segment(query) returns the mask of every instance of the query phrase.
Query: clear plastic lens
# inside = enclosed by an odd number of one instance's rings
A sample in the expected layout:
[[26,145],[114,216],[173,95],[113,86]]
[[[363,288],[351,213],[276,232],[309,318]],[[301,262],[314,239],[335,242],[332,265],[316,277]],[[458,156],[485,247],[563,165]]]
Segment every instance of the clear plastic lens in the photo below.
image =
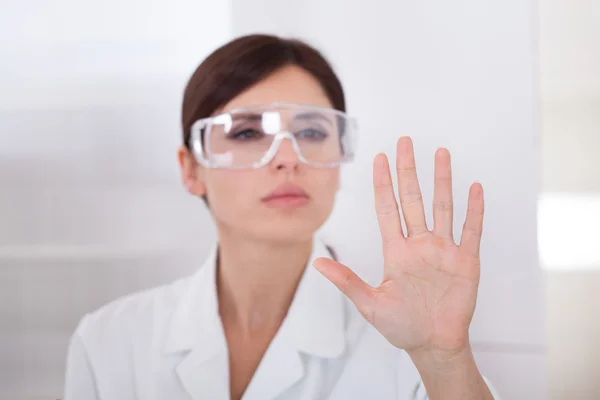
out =
[[322,166],[336,166],[351,160],[353,156],[354,122],[343,113],[332,109],[294,105],[279,105],[241,109],[197,122],[192,129],[193,150],[200,162],[208,167],[235,168],[257,168],[269,162],[276,152],[277,148],[282,140],[291,140],[301,162]]

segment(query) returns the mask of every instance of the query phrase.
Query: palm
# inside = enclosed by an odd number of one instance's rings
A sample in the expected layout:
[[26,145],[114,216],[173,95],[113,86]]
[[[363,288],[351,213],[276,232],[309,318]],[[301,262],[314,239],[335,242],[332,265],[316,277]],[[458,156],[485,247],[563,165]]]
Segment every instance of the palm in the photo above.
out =
[[465,344],[467,339],[466,335],[474,309],[478,278],[475,263],[467,266],[468,271],[462,271],[461,256],[458,247],[451,242],[439,241],[433,234],[427,234],[418,239],[407,238],[403,258],[390,259],[383,283],[376,289],[372,309],[364,316],[391,341],[395,346],[406,349],[429,347],[438,349],[451,350]]
[[399,196],[407,231],[404,235],[387,159],[382,155],[377,156],[374,165],[375,204],[382,237],[384,261],[384,279],[379,287],[374,288],[366,284],[348,268],[331,260],[320,259],[315,265],[352,300],[362,315],[394,345],[407,350],[431,349],[435,350],[452,351],[462,349],[468,343],[468,329],[474,311],[479,281],[479,248],[483,216],[483,197],[481,185],[476,184],[472,186],[469,196],[469,204],[460,245],[456,245],[452,237],[452,224],[453,214],[450,159],[447,150],[440,150],[436,155],[433,210],[434,216],[434,229],[430,232],[426,226],[424,210],[416,172],[412,143],[409,138],[401,138],[398,143],[397,166]]

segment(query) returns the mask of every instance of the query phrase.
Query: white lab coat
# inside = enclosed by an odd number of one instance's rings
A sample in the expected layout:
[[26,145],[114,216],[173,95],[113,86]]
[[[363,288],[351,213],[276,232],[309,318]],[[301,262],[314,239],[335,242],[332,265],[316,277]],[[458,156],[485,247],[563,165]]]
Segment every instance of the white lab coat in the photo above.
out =
[[[216,245],[205,263],[194,275],[169,284],[119,299],[84,317],[71,338],[67,360],[65,400],[229,400],[228,351],[218,312],[216,285]],[[426,399],[427,395],[414,364],[405,352],[394,347],[377,331],[365,321],[340,291],[312,267],[312,261],[321,256],[330,257],[325,245],[315,239],[312,258],[301,280],[287,315],[264,356],[244,395],[243,400],[351,400],[378,399],[401,400]]]

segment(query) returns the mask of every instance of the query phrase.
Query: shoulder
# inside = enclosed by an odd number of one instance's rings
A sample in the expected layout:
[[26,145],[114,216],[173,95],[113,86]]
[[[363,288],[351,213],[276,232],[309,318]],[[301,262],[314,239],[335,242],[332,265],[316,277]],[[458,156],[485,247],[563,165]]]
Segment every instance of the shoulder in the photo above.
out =
[[141,291],[116,299],[85,315],[80,321],[74,333],[83,343],[85,347],[112,346],[125,342],[129,342],[138,337],[156,336],[167,326],[182,295],[190,284],[191,276],[167,284]]

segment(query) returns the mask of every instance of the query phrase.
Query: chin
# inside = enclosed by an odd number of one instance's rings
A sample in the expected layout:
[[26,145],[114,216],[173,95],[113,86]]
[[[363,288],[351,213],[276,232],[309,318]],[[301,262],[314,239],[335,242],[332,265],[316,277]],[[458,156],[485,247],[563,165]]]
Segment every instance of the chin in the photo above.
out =
[[267,232],[263,231],[261,236],[268,238],[268,240],[275,242],[289,243],[298,242],[302,242],[306,241],[311,240],[317,229],[310,227],[301,226],[295,225],[288,225],[287,227],[275,226]]
[[320,221],[306,219],[282,217],[276,220],[264,221],[260,224],[260,229],[256,230],[257,235],[271,241],[278,242],[292,243],[293,242],[301,242],[311,240],[315,233],[322,224]]

